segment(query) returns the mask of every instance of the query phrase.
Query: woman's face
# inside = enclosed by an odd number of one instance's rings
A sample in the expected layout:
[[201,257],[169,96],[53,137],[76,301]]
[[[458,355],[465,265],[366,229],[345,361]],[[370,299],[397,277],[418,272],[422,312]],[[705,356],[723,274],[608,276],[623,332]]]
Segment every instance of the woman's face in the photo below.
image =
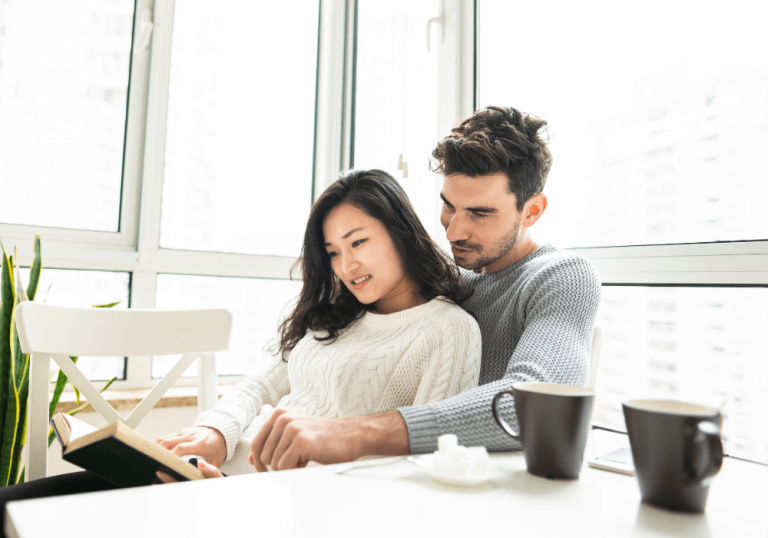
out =
[[386,314],[403,310],[424,302],[418,295],[416,287],[406,274],[399,255],[391,238],[383,223],[347,202],[331,210],[322,225],[326,251],[329,255],[334,273],[362,304],[374,304],[379,313]]

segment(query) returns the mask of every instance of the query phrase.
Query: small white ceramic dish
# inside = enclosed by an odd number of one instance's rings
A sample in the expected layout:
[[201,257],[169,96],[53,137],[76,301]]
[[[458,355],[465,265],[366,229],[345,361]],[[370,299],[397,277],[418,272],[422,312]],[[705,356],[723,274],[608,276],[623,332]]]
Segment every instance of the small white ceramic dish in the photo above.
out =
[[[408,458],[411,462],[416,464],[423,468],[432,479],[442,483],[455,486],[468,487],[478,486],[486,483],[490,480],[497,478],[503,474],[504,470],[503,466],[498,463],[492,461],[487,464],[487,472],[482,474],[456,474],[437,471],[433,469],[432,455],[416,457]],[[419,460],[418,462],[412,460]]]

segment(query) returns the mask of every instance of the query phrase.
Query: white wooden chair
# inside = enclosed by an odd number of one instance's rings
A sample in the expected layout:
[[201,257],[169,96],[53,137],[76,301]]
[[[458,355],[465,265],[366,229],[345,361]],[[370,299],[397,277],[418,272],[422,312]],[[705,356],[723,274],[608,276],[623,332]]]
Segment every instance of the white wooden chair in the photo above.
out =
[[[180,311],[142,310],[135,309],[119,310],[96,308],[68,308],[24,301],[16,307],[15,314],[22,352],[30,355],[29,414],[27,480],[42,478],[47,475],[47,444],[49,425],[50,359],[54,360],[97,412],[110,423],[121,420],[134,429],[194,360],[198,358],[198,408],[200,412],[212,407],[217,400],[215,353],[227,350],[232,326],[232,314],[225,309]],[[70,356],[143,356],[183,354],[178,362],[124,420],[71,361]]]
[[590,354],[590,373],[587,388],[594,390],[596,382],[602,339],[601,329],[597,326],[594,326],[593,336]]

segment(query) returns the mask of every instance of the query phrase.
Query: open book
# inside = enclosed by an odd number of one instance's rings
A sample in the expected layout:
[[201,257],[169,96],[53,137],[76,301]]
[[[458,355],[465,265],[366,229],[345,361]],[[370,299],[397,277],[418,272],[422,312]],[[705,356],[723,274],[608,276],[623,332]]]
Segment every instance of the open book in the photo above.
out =
[[120,421],[100,429],[96,429],[83,421],[68,415],[59,413],[51,419],[51,424],[56,435],[63,448],[62,458],[120,486],[131,486],[148,485],[156,482],[156,471],[160,470],[181,481],[200,479],[204,478],[203,474],[196,466],[172,453],[158,444],[145,438]]

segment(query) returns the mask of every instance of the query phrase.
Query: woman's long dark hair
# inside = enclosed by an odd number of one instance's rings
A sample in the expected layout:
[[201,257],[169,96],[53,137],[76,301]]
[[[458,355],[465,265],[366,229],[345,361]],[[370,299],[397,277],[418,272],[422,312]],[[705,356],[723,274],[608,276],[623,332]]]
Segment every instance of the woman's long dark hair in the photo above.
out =
[[394,243],[407,276],[414,282],[421,296],[428,301],[442,295],[460,305],[472,294],[463,283],[458,269],[450,258],[432,241],[399,183],[385,171],[375,170],[350,170],[325,190],[313,206],[306,228],[301,256],[294,267],[301,269],[304,283],[295,308],[280,326],[278,351],[286,361],[292,349],[310,330],[319,333],[314,336],[319,341],[333,342],[346,327],[373,307],[361,303],[336,276],[332,269],[331,262],[324,245],[323,224],[332,209],[344,203],[349,203],[383,223]]

